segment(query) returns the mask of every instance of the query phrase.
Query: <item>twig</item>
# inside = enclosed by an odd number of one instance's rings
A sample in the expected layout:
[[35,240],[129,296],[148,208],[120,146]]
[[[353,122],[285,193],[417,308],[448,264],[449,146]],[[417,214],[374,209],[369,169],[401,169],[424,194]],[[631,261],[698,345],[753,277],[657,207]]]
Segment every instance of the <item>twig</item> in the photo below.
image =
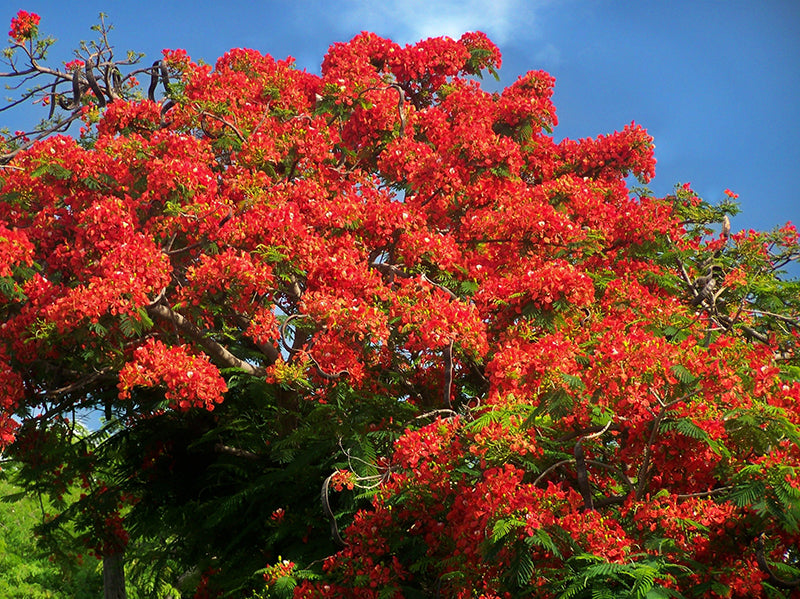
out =
[[569,459],[565,459],[553,464],[546,469],[534,480],[533,485],[535,486],[539,484],[550,472],[561,466],[569,464],[575,460]]
[[433,416],[437,416],[441,414],[448,414],[448,418],[453,418],[458,417],[458,413],[451,409],[437,409],[422,414],[415,417],[414,419],[421,419]]
[[453,348],[454,342],[452,339],[444,353],[444,370],[445,374],[444,397],[446,404],[452,408],[451,395],[451,391],[453,379]]
[[323,510],[330,523],[331,535],[336,543],[343,547],[348,545],[347,544],[340,535],[333,511],[330,506],[328,489],[331,480],[336,473],[332,473],[323,482],[321,493],[321,501]]

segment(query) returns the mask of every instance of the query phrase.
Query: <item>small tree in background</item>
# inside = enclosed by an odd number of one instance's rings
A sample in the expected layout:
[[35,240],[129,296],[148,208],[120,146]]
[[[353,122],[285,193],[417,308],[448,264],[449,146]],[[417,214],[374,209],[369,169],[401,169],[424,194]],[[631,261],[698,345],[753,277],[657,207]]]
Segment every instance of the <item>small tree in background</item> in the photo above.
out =
[[[77,485],[84,493],[41,527],[45,540],[62,553],[85,543],[105,563],[107,597],[124,594],[121,563],[144,594],[198,596],[399,597],[790,596],[800,585],[798,447],[798,285],[780,272],[800,252],[796,230],[789,225],[770,233],[730,232],[734,193],[717,207],[700,200],[687,184],[663,200],[627,187],[629,174],[646,183],[654,175],[653,141],[637,124],[598,138],[554,142],[553,77],[532,71],[498,94],[484,91],[475,77],[500,67],[500,52],[483,34],[428,39],[405,48],[367,32],[329,49],[318,77],[251,50],[233,49],[210,67],[196,64],[179,49],[138,74],[152,81],[144,98],[110,52],[105,33],[64,70],[42,68],[49,41],[38,36],[38,16],[22,12],[12,21],[9,77],[54,80],[20,96],[57,107],[38,133],[7,138],[0,187],[0,311],[0,432],[21,484],[55,498]],[[103,426],[89,435],[75,435],[76,413],[102,412]],[[75,120],[84,123],[78,139],[55,134]]]

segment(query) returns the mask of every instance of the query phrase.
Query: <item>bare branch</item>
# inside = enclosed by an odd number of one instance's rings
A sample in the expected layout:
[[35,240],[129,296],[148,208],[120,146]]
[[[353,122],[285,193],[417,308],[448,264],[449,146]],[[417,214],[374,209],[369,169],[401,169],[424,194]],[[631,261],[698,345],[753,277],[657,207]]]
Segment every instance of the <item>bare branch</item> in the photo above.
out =
[[98,379],[110,373],[111,369],[107,368],[92,374],[87,377],[65,386],[55,389],[45,391],[45,397],[55,397],[78,390],[94,382]]
[[437,409],[419,415],[414,418],[415,420],[429,417],[434,416],[438,416],[446,414],[446,418],[453,418],[458,416],[458,413],[451,409]]
[[594,433],[603,432],[607,430],[620,431],[622,430],[619,425],[613,424],[610,422],[603,426],[599,425],[590,426],[580,430],[565,434],[557,439],[558,442],[565,442],[578,437],[583,437],[587,435],[593,436]]
[[9,152],[0,155],[0,165],[5,165],[13,159],[16,155],[32,146],[37,142],[57,132],[62,132],[67,130],[72,122],[80,117],[80,113],[76,112],[65,120],[60,122],[59,124],[42,132],[32,139]]
[[230,128],[241,142],[245,142],[245,137],[237,127],[225,119],[206,111],[200,112],[200,117],[209,117],[221,123],[221,124]]
[[[129,53],[128,58],[121,60],[114,59],[113,46],[109,43],[108,34],[110,30],[102,16],[98,27],[99,39],[88,44],[82,42],[75,54],[83,65],[80,69],[60,70],[42,64],[52,40],[44,39],[26,44],[14,41],[10,48],[12,53],[3,60],[9,68],[0,73],[0,78],[13,79],[16,83],[8,87],[16,91],[39,77],[52,77],[54,81],[41,85],[37,83],[1,107],[0,112],[7,111],[29,101],[47,101],[49,95],[50,108],[46,119],[35,128],[27,130],[24,134],[3,140],[6,144],[22,139],[35,136],[32,141],[26,141],[13,150],[0,154],[0,164],[6,164],[20,152],[47,136],[66,131],[80,114],[80,110],[86,102],[87,91],[93,96],[89,101],[101,108],[111,102],[126,99],[125,84],[139,73],[150,73],[156,84],[160,81],[163,85],[166,93],[170,92],[168,70],[162,61],[157,61],[152,68],[135,70],[123,76],[120,67],[136,64],[140,57]],[[52,123],[57,106],[71,114]],[[72,97],[68,98],[61,94],[63,86],[72,87]],[[152,88],[149,93],[151,97],[156,89]]]

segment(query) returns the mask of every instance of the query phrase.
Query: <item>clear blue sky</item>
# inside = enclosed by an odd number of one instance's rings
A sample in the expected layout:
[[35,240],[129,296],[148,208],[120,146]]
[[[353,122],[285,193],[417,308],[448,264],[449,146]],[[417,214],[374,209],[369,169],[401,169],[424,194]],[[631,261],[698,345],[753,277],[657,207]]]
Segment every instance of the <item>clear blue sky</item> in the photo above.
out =
[[[720,200],[726,187],[739,194],[744,212],[733,220],[734,228],[768,228],[790,220],[800,225],[800,188],[796,181],[800,165],[800,0],[689,0],[683,1],[551,0],[438,1],[434,0],[308,1],[127,1],[1,0],[0,22],[8,23],[19,8],[39,13],[42,18],[40,30],[59,39],[54,59],[70,59],[67,50],[93,35],[89,28],[102,10],[116,27],[111,38],[121,57],[128,48],[147,53],[146,62],[158,59],[162,48],[185,48],[193,58],[211,62],[231,47],[251,47],[279,58],[294,56],[300,67],[316,73],[328,46],[366,29],[403,44],[434,35],[460,36],[464,31],[483,30],[503,52],[502,85],[508,85],[527,70],[546,69],[556,77],[555,101],[560,121],[555,136],[577,138],[612,132],[635,120],[656,138],[657,176],[650,186],[658,196],[669,193],[676,183],[689,182],[707,200]],[[20,129],[19,115],[0,115],[0,126]]]

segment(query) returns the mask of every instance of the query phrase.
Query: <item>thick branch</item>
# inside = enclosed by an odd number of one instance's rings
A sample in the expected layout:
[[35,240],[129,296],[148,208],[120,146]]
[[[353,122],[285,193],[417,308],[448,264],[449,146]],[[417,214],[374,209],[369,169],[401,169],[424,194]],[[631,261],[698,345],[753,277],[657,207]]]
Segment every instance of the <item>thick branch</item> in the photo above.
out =
[[184,335],[199,344],[217,365],[228,368],[237,368],[248,374],[259,377],[265,376],[265,370],[238,358],[219,343],[203,334],[201,330],[179,313],[174,311],[161,303],[147,307],[148,314],[152,317],[165,320],[171,323]]
[[[279,350],[272,345],[258,342],[253,340],[254,345],[258,348],[261,353],[266,357],[270,364],[274,364],[280,356]],[[247,329],[250,325],[250,320],[243,316],[237,314],[233,316],[235,323],[243,329]]]
[[767,574],[769,582],[775,586],[786,589],[791,589],[800,587],[800,578],[789,580],[782,579],[775,574],[769,566],[764,555],[764,539],[765,535],[762,533],[756,540],[756,560],[760,569]]

